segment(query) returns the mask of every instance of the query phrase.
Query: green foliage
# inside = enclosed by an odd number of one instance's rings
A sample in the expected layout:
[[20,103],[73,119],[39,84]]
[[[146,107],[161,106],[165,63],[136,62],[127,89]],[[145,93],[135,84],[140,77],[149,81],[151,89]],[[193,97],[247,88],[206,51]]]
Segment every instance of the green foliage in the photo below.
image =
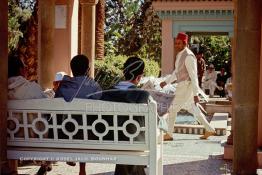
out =
[[21,38],[23,37],[23,29],[22,27],[25,22],[29,19],[30,19],[32,13],[30,9],[26,8],[22,8],[18,3],[17,5],[17,1],[13,0],[9,0],[8,3],[8,32],[9,34],[8,39],[9,37],[8,45],[9,51],[15,51],[15,49],[16,49],[20,39]]
[[147,59],[143,59],[145,63],[145,69],[144,73],[145,71],[145,76],[151,76],[158,77],[160,73],[160,67],[158,63],[159,62],[157,62],[153,60]]
[[[125,80],[122,73],[123,67],[124,62],[126,61],[128,57],[119,55],[120,56],[109,55],[105,57],[105,60],[96,60],[95,63],[95,80],[100,84],[103,89],[107,89],[111,87],[121,80]],[[159,74],[160,70],[158,63],[156,61],[145,59],[143,59],[145,63],[145,76],[156,76],[156,78]]]
[[106,17],[105,38],[106,42],[105,45],[105,51],[106,55],[110,54],[131,56],[132,55],[144,55],[144,58],[152,59],[156,60],[160,63],[161,51],[161,21],[153,10],[151,4],[152,6],[152,1],[136,0],[106,0]]
[[96,60],[95,63],[95,80],[100,84],[103,89],[107,89],[111,87],[118,82],[122,80],[123,80],[122,67],[124,63],[127,58],[124,56],[118,56],[108,55],[110,56],[106,56],[105,60]]
[[216,69],[216,70],[220,70],[220,68],[224,67],[229,69],[231,65],[230,66],[231,58],[231,47],[230,40],[228,36],[193,36],[192,39],[193,39],[193,43],[201,45],[200,46],[200,50],[201,48],[204,52],[204,57],[207,63],[208,64],[213,63]]

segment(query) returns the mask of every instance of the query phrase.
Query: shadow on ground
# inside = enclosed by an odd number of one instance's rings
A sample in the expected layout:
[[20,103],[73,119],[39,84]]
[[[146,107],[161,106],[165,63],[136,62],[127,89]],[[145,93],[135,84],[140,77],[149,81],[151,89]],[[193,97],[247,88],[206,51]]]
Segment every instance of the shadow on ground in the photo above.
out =
[[[209,158],[205,160],[192,161],[188,162],[172,164],[164,165],[163,175],[227,175],[231,174],[232,168],[232,162],[223,160],[220,155],[218,156],[209,156]],[[94,175],[114,175],[114,172],[105,172],[107,173],[91,174]]]

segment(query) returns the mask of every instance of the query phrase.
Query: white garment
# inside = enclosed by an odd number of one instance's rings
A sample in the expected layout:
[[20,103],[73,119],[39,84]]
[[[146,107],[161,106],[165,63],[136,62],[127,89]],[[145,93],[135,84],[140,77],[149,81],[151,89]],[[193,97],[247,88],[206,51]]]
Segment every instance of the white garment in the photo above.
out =
[[185,65],[187,69],[190,79],[192,83],[193,91],[194,96],[197,96],[199,92],[198,80],[197,73],[197,61],[195,57],[193,56],[192,55],[194,55],[190,49],[186,48],[185,49],[181,51],[177,54],[176,59],[175,66],[176,68],[171,75],[164,81],[168,84],[174,82],[176,80],[177,80],[176,74],[179,69],[178,68],[179,62],[182,54],[185,50],[189,53],[191,53],[191,55],[189,55],[186,57],[185,61]]
[[226,82],[225,87],[226,92],[228,97],[231,98],[232,98],[232,79],[233,78],[229,77]]
[[32,99],[45,98],[47,97],[44,93],[41,88],[37,83],[28,81],[24,77],[20,76],[15,76],[17,77],[12,77],[8,79],[8,98],[11,99]]
[[186,68],[188,72],[190,79],[190,81],[183,81],[177,84],[174,101],[173,100],[172,105],[170,109],[170,114],[168,120],[168,133],[171,137],[172,136],[174,128],[174,124],[176,119],[177,114],[181,109],[185,109],[192,113],[197,120],[203,125],[204,125],[205,129],[210,132],[215,132],[215,129],[209,124],[204,115],[199,108],[195,105],[194,100],[194,96],[197,96],[200,91],[200,89],[198,85],[197,68],[197,64],[196,59],[188,48],[185,48],[185,49],[178,53],[176,59],[176,65],[175,63],[176,68],[173,72],[171,76],[164,82],[169,83],[170,83],[176,80],[176,71],[180,70],[180,68],[178,67],[181,56],[183,52],[187,49],[187,52],[191,54],[187,56],[186,55],[185,64]]
[[202,86],[204,90],[208,89],[210,94],[209,95],[213,96],[214,94],[214,90],[215,92],[216,87],[218,87],[216,83],[217,76],[217,72],[214,70],[211,72],[210,73],[207,69],[207,71],[205,71],[203,81]]
[[189,112],[193,114],[197,121],[204,125],[205,129],[210,132],[215,132],[215,129],[210,125],[206,119],[205,115],[203,114],[199,108],[195,105],[193,97],[193,89],[192,82],[190,81],[185,81],[178,84],[174,100],[171,107],[170,108],[170,114],[168,120],[168,133],[171,137],[174,129],[174,126],[177,114],[181,109],[185,109]]
[[[47,97],[44,93],[38,83],[27,81],[24,77],[20,76],[16,76],[14,77],[8,78],[8,99],[13,100],[33,99],[45,98]],[[28,115],[27,119],[29,123],[32,123],[35,118],[37,118],[37,114],[33,113],[32,113]],[[33,138],[37,138],[37,135],[33,130],[29,129],[29,137]],[[20,128],[17,134],[17,135],[21,137],[24,137],[24,131],[21,129]],[[42,125],[38,124],[36,124],[36,128],[40,129],[38,130],[43,130],[43,129]],[[18,117],[21,115],[18,113],[14,115],[14,117]],[[43,135],[45,136],[43,137],[47,137],[47,133]],[[22,122],[19,118],[17,119],[21,122]]]

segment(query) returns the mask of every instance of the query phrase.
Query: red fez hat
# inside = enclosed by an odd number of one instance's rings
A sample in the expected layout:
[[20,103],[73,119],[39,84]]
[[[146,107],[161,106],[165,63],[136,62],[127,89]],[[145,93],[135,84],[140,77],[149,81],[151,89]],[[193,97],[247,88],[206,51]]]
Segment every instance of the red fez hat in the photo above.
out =
[[180,32],[179,34],[178,32],[176,39],[179,39],[186,43],[188,42],[188,35],[182,32]]

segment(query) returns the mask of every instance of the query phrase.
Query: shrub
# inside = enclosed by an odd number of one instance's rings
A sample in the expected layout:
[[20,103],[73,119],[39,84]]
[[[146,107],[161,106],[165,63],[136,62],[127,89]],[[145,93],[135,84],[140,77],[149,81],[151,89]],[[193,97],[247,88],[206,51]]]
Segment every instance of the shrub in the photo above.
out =
[[[122,72],[124,63],[127,59],[129,57],[120,55],[118,56],[110,55],[105,57],[105,60],[96,60],[95,63],[95,80],[100,84],[103,89],[107,89],[111,87],[117,83],[118,82],[124,79]],[[158,77],[160,69],[160,68],[157,62],[152,60],[144,59],[145,63],[145,76],[153,76]]]

